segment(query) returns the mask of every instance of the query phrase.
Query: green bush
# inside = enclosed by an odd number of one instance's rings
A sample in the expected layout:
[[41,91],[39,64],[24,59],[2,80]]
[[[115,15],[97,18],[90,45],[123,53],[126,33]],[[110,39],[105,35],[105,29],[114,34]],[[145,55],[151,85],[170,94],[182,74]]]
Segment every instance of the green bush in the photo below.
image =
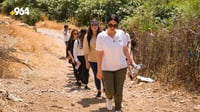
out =
[[178,4],[176,4],[177,8],[181,11],[179,12],[182,12],[182,16],[183,16],[185,20],[190,20],[192,18],[200,18],[200,1],[198,0],[187,0],[183,2],[181,2]]
[[3,11],[4,13],[9,15],[12,10],[14,10],[15,7],[24,8],[22,9],[29,8],[30,13],[29,15],[23,14],[25,15],[13,15],[14,18],[18,19],[22,19],[22,21],[30,25],[34,25],[38,20],[39,22],[40,14],[39,12],[41,11],[37,8],[37,3],[39,3],[35,0],[25,0],[27,1],[21,0],[5,0],[3,3]]
[[13,0],[6,0],[2,3],[3,7],[3,13],[9,14],[9,12],[13,10],[15,6]]
[[30,14],[29,15],[25,15],[21,16],[21,20],[22,19],[24,23],[26,23],[30,25],[36,25],[34,24],[40,20],[40,15],[39,11],[40,13],[40,9],[35,8],[31,9],[33,8],[30,9]]

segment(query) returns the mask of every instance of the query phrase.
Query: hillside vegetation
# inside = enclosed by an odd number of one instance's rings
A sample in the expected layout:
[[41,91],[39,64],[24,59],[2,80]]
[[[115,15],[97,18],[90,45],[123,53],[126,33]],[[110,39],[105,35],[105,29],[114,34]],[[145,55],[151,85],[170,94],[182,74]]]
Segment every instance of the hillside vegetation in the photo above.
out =
[[31,12],[29,16],[14,16],[14,18],[19,19],[31,25],[35,25],[35,22],[42,21],[46,18],[51,20],[55,20],[59,22],[70,23],[79,26],[88,25],[90,18],[97,17],[104,26],[107,15],[114,13],[118,14],[121,19],[120,27],[128,30],[134,40],[136,40],[137,46],[132,49],[136,62],[145,64],[142,71],[145,75],[159,80],[165,84],[169,84],[173,87],[178,87],[184,85],[188,90],[200,92],[200,0],[128,0],[100,0],[96,1],[90,0],[47,0],[25,0],[17,0],[13,1],[9,0],[5,0],[2,4],[4,13],[8,14],[16,7],[29,7]]

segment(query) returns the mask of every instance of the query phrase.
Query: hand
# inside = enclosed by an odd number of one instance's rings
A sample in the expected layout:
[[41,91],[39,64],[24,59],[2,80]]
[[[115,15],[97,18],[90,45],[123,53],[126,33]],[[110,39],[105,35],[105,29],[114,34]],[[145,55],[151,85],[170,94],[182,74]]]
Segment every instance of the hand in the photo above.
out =
[[102,80],[103,79],[103,75],[102,71],[98,71],[97,73],[97,77],[96,75],[97,79]]
[[135,68],[137,65],[136,63],[132,63],[132,64]]
[[128,73],[128,75],[131,80],[135,79],[137,75],[136,74],[132,74],[130,70]]
[[75,64],[76,63],[73,57],[72,59],[72,63]]
[[67,56],[67,59],[70,60],[72,58],[69,56]]
[[128,66],[128,68],[134,68],[138,65],[135,63],[130,63]]
[[88,62],[86,62],[86,67],[89,71],[90,67],[90,63]]
[[75,63],[79,66],[82,64],[80,63],[82,62],[78,61]]

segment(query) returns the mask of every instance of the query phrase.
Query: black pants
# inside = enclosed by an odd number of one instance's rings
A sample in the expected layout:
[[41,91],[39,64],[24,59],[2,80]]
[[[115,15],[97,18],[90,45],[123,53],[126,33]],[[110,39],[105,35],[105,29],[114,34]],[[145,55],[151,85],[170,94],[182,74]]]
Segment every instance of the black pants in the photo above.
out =
[[78,56],[78,60],[82,63],[81,64],[78,70],[78,76],[81,77],[81,80],[83,84],[88,84],[89,76],[89,71],[86,67],[86,65],[85,61],[84,56]]
[[72,63],[74,74],[76,81],[80,81],[81,79],[81,78],[79,74],[78,70],[75,69],[75,65],[76,64]]
[[66,49],[66,57],[68,57],[68,51],[67,53],[68,49],[67,51],[68,41],[65,41]]

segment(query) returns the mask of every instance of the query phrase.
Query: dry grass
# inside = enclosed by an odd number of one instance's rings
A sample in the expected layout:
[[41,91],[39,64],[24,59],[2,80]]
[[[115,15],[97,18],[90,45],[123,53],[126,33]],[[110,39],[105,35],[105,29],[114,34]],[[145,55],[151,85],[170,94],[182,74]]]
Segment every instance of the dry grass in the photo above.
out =
[[8,65],[9,64],[5,63],[7,62],[1,59],[0,60],[0,77],[2,78],[6,77],[3,75],[5,74],[4,71],[7,71]]
[[[58,44],[53,38],[51,38],[47,37],[37,32],[33,29],[28,26],[22,26],[16,25],[20,22],[11,19],[8,21],[10,25],[5,24],[3,21],[5,21],[5,17],[2,15],[0,15],[0,42],[0,46],[4,48],[2,49],[7,49],[12,48],[16,49],[16,52],[12,52],[8,51],[6,59],[2,59],[0,56],[0,77],[5,78],[14,78],[23,75],[21,70],[25,69],[26,70],[30,70],[30,69],[26,64],[31,66],[34,70],[32,71],[34,72],[40,69],[44,69],[44,65],[48,66],[56,63],[50,60],[54,60],[64,54],[64,42],[63,45]],[[58,25],[54,24],[56,25],[54,26],[60,26]],[[11,55],[12,59],[10,57]]]
[[17,48],[24,52],[30,52],[37,53],[35,52],[39,53],[43,48],[45,44],[45,38],[43,38],[40,34],[34,33],[36,32],[32,29],[29,29],[25,27],[20,26],[12,25],[11,29],[13,30],[13,35],[17,38],[18,42],[16,45]]
[[11,28],[13,30],[13,34],[18,41],[16,44],[16,46],[20,51],[24,52],[28,52],[43,56],[43,52],[48,51],[53,51],[53,48],[56,52],[55,48],[56,49],[59,47],[56,42],[52,39],[48,37],[47,37],[42,34],[35,32],[35,30],[30,28],[24,27],[22,26],[12,25]]
[[[53,29],[62,30],[64,25],[64,23],[58,23],[55,21],[43,20],[45,21],[41,21],[37,23],[36,22],[36,27],[43,27]],[[69,28],[73,29],[76,28],[77,28],[77,27],[71,24],[70,23]]]
[[12,47],[14,42],[11,40],[13,40],[11,36],[10,37],[11,32],[9,25],[12,21],[9,17],[5,17],[4,15],[0,15],[0,77],[2,78],[6,78],[15,77],[12,74],[11,70],[10,72],[10,63],[6,60],[8,59],[10,54],[10,50],[7,50],[11,47]]

